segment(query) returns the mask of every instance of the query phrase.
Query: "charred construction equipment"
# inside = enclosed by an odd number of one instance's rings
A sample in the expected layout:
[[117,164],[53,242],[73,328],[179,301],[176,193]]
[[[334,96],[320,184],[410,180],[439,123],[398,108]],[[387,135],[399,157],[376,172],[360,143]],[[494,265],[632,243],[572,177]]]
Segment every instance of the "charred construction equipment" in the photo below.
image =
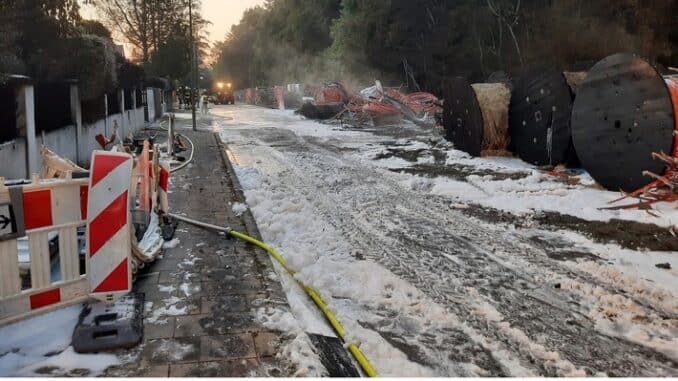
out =
[[488,83],[470,84],[465,78],[455,77],[447,81],[444,87],[443,122],[446,132],[447,139],[452,141],[455,147],[474,156],[490,156],[506,152],[508,145],[508,107],[511,95],[510,83]]
[[446,82],[443,121],[448,139],[454,143],[456,148],[475,156],[496,154],[498,150],[508,149],[525,161],[537,165],[558,165],[583,166],[597,182],[609,190],[637,191],[630,196],[637,196],[659,182],[667,183],[667,177],[676,176],[672,170],[667,170],[678,156],[678,76],[664,76],[648,62],[632,54],[615,54],[600,61],[588,72],[563,72],[548,66],[536,66],[522,72],[512,89],[507,119],[508,129],[501,124],[505,90],[500,87],[490,88],[490,95],[484,95],[482,85],[471,85],[463,78],[453,78]]
[[678,76],[664,76],[648,62],[632,54],[615,54],[600,61],[592,68],[580,89],[572,112],[572,131],[574,146],[581,162],[595,180],[608,189],[630,191],[646,186],[651,180],[643,172],[665,173],[665,162],[653,159],[653,153],[669,153],[678,158],[678,139],[675,135],[678,130]]
[[299,114],[307,118],[312,119],[325,120],[334,118],[344,110],[344,106],[349,100],[349,93],[341,83],[337,82],[326,82],[319,88],[315,92],[313,97],[315,101],[314,103],[304,102],[301,106],[295,113]]
[[579,165],[573,145],[570,121],[573,102],[578,88],[586,76],[586,72],[562,72],[550,66],[537,66],[523,72],[516,83],[511,99],[509,110],[509,122],[510,150],[517,154],[524,161],[539,166],[564,164]]
[[399,123],[404,118],[424,127],[432,127],[433,116],[440,112],[439,99],[432,94],[423,92],[405,94],[402,88],[384,88],[379,81],[375,81],[375,86],[366,88],[357,94],[350,93],[340,82],[332,82],[324,83],[315,93],[312,102],[305,102],[296,113],[311,119],[337,119],[349,125],[360,126],[370,122],[376,126],[395,124]]
[[458,77],[447,81],[445,88],[445,96],[443,120],[447,138],[453,142],[457,148],[474,156],[506,155],[510,150],[525,161],[537,165],[577,164],[576,155],[573,148],[570,129],[570,116],[574,95],[585,74],[577,72],[571,73],[558,71],[552,67],[540,66],[524,71],[514,85],[507,75],[492,74],[487,83],[469,84],[466,79]]

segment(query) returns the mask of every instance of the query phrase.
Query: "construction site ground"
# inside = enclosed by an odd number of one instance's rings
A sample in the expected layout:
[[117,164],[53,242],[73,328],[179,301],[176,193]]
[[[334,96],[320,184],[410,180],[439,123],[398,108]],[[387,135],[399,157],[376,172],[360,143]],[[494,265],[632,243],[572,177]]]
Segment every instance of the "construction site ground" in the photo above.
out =
[[[245,105],[214,106],[202,124],[220,135],[264,241],[278,248],[298,274],[294,277],[317,289],[345,326],[348,339],[358,344],[381,376],[657,376],[678,374],[678,306],[675,302],[678,279],[675,261],[677,212],[674,204],[656,205],[654,210],[607,210],[620,193],[606,191],[581,170],[574,179],[552,176],[514,157],[472,157],[453,148],[441,131],[404,122],[383,126],[356,126],[307,120],[289,110],[275,110]],[[295,318],[306,331],[324,324],[301,293],[288,286],[289,278],[280,276]],[[298,369],[315,361],[313,350],[294,349]],[[303,339],[280,314],[269,316],[270,321]],[[324,375],[319,367],[310,375]]]
[[[21,327],[0,332],[10,346],[0,342],[0,374],[25,375],[190,376],[326,376],[330,373],[314,339],[334,334],[297,281],[316,289],[343,325],[347,341],[357,344],[380,376],[678,376],[678,270],[676,266],[678,214],[675,203],[659,203],[650,210],[609,210],[619,193],[604,190],[582,170],[573,178],[556,177],[513,157],[470,157],[445,140],[441,131],[404,122],[385,126],[354,126],[307,120],[289,110],[275,110],[245,105],[223,105],[198,118],[198,132],[191,131],[190,112],[176,112],[177,130],[195,142],[194,161],[171,176],[170,202],[173,212],[204,222],[228,226],[260,239],[277,249],[296,273],[293,279],[262,251],[252,246],[182,222],[161,259],[139,273],[134,290],[145,294],[144,342],[131,350],[75,358],[68,344],[79,306],[39,318]],[[16,333],[61,328],[63,338],[50,340]],[[147,131],[164,143],[165,132],[156,126]]]

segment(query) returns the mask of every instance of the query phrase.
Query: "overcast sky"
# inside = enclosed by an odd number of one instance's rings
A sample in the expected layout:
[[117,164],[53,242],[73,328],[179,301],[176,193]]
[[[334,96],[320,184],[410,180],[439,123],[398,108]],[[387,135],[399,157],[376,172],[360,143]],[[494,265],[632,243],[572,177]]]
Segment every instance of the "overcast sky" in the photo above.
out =
[[[233,24],[237,24],[245,10],[255,6],[264,4],[266,0],[202,0],[202,16],[212,23],[208,28],[211,42],[222,40]],[[81,12],[84,18],[96,18],[92,8],[81,3]]]

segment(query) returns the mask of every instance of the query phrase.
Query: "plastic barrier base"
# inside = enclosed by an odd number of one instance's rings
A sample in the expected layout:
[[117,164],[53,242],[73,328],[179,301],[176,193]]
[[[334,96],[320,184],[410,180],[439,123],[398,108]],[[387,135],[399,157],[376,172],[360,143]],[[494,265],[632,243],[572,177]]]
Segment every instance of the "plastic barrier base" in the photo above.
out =
[[75,351],[79,353],[88,353],[120,349],[132,348],[141,342],[143,335],[143,315],[144,293],[126,295],[110,306],[100,302],[95,302],[86,305],[74,330],[72,342]]
[[162,222],[160,226],[162,233],[162,238],[166,241],[170,241],[173,239],[176,229],[178,225],[178,221],[170,216],[164,215],[166,216],[162,216]]

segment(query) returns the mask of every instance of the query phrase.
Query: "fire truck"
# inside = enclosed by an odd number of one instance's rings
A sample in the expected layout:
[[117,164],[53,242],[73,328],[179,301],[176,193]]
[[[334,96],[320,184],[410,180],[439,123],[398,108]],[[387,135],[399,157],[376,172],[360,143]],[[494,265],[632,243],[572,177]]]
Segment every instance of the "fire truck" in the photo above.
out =
[[234,95],[231,83],[216,82],[213,90],[213,100],[215,104],[234,104]]

